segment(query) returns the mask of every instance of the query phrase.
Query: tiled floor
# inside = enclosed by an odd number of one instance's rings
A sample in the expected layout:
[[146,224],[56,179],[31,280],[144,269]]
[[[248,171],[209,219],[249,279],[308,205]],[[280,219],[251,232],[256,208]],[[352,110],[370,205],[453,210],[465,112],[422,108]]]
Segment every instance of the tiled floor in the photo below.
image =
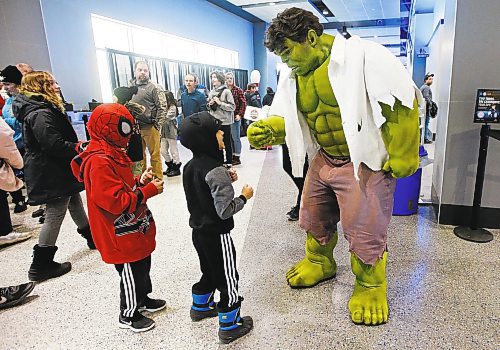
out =
[[432,203],[431,196],[432,183],[433,169],[434,158],[435,144],[431,143],[432,144],[425,144],[424,147],[427,152],[427,156],[421,158],[422,174],[421,186],[420,195],[420,203],[424,204],[428,204]]
[[[452,227],[437,225],[430,207],[420,207],[418,215],[393,218],[389,231],[388,296],[391,314],[388,324],[376,327],[355,326],[349,319],[347,307],[353,284],[346,241],[340,238],[335,254],[339,267],[337,277],[312,289],[293,290],[288,287],[284,277],[286,270],[303,256],[304,234],[295,222],[288,222],[284,215],[294,203],[296,192],[293,184],[280,167],[280,149],[275,147],[272,151],[249,151],[245,143],[242,159],[243,165],[238,167],[240,180],[234,185],[238,191],[245,182],[255,186],[255,196],[240,214],[235,217],[236,227],[232,234],[237,248],[240,276],[240,292],[245,298],[241,314],[254,316],[255,327],[251,334],[228,346],[218,345],[216,318],[196,323],[190,322],[191,284],[199,277],[197,257],[191,242],[187,211],[180,177],[167,179],[166,192],[150,201],[150,206],[158,226],[158,246],[153,256],[152,273],[154,296],[166,299],[169,308],[155,315],[156,328],[142,335],[117,328],[118,308],[118,277],[113,267],[102,263],[98,253],[89,251],[68,215],[57,243],[60,249],[56,255],[58,261],[71,261],[74,269],[65,276],[38,284],[27,302],[15,308],[0,311],[0,323],[3,327],[0,338],[0,349],[302,349],[500,349],[499,321],[500,313],[498,272],[499,230],[493,230],[495,239],[487,244],[475,244],[460,240],[453,235]],[[0,286],[26,282],[35,237],[28,241],[0,250]],[[31,209],[23,215],[12,215],[15,223],[22,224],[21,229],[39,231],[39,225],[30,216]],[[187,160],[189,156],[183,149],[182,158]]]

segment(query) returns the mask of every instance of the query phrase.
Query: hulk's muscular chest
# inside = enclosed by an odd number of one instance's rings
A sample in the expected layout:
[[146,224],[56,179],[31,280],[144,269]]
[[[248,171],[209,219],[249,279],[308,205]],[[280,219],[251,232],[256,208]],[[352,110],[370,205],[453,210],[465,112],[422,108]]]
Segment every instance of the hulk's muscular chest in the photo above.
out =
[[349,155],[349,151],[346,142],[341,120],[340,111],[329,81],[327,68],[329,60],[329,57],[320,67],[308,75],[297,77],[297,107],[303,114],[307,121],[308,125],[319,144],[326,152],[332,155],[340,155],[345,156]]

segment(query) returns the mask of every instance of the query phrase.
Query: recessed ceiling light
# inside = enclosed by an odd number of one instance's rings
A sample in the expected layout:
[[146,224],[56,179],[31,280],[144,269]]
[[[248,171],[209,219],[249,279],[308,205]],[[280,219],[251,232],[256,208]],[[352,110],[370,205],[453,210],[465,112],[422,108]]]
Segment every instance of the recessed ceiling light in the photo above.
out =
[[270,1],[269,6],[273,6],[277,4],[275,2],[271,2]]
[[328,13],[328,10],[325,9],[321,12],[325,15],[328,15],[329,11]]

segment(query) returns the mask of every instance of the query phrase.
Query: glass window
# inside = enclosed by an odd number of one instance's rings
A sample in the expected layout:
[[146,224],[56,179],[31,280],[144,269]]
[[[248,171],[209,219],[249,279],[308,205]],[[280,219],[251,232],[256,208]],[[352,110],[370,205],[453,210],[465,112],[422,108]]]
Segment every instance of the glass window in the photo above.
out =
[[163,45],[162,44],[163,40],[163,36],[158,32],[153,31],[145,29],[137,28],[132,28],[132,41],[133,43],[131,52],[142,54],[150,56],[161,57],[165,57],[166,53]]
[[216,49],[214,46],[205,44],[197,44],[196,47],[197,53],[195,57],[192,61],[207,64],[214,65],[216,60]]
[[96,48],[102,48],[100,49],[109,48],[125,51],[131,51],[131,47],[129,41],[129,35],[127,26],[108,20],[92,15],[92,22],[94,37],[95,44]]
[[[106,49],[110,49],[154,57],[158,59],[149,58],[147,60],[150,66],[151,79],[163,86],[167,86],[175,91],[178,87],[180,81],[176,69],[176,63],[172,62],[165,66],[159,59],[163,58],[185,62],[193,62],[230,68],[239,68],[239,52],[183,38],[173,35],[134,25],[93,14],[91,16],[103,102],[110,102],[112,98],[112,85]],[[133,73],[128,56],[116,54],[116,62],[115,62],[117,78],[115,82],[122,86],[126,86],[131,78]],[[143,58],[135,57],[136,61]]]
[[167,38],[168,45],[171,49],[169,50],[169,54],[168,58],[175,60],[186,61],[194,61],[196,54],[195,49],[194,42],[175,37]]
[[107,58],[106,51],[97,49],[96,51],[98,67],[99,75],[101,90],[102,98],[102,102],[112,102],[112,86],[108,68]]

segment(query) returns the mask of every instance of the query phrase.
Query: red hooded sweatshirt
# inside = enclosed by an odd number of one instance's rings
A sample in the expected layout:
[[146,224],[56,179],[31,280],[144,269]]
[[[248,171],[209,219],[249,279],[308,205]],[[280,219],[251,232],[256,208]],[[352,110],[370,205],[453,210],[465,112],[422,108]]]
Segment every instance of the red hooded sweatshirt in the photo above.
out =
[[158,193],[155,185],[151,183],[143,186],[139,183],[139,178],[134,178],[131,169],[131,162],[126,153],[126,147],[132,132],[133,118],[124,106],[117,104],[104,104],[97,107],[93,112],[87,125],[91,140],[86,147],[79,146],[79,155],[73,159],[71,165],[73,173],[77,179],[85,184],[90,227],[95,244],[101,255],[104,262],[112,264],[120,264],[138,261],[150,255],[154,251],[156,230],[154,219],[146,204],[146,200]]

